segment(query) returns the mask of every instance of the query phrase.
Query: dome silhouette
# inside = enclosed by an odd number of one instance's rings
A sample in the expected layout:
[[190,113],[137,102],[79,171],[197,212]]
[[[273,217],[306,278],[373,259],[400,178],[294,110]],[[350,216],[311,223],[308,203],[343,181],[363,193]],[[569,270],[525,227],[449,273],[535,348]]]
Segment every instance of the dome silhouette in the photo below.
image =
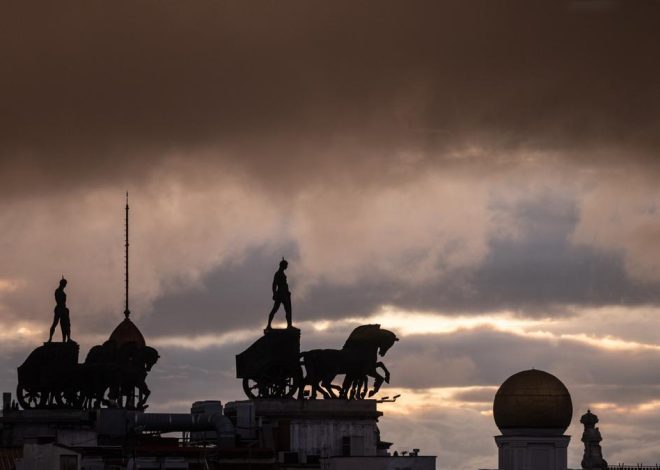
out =
[[494,419],[497,426],[504,435],[524,432],[537,434],[552,435],[562,435],[571,423],[573,409],[570,394],[564,384],[556,376],[540,370],[531,369],[514,374],[501,385],[496,394],[493,406]]
[[110,336],[109,341],[114,341],[119,346],[129,343],[135,343],[139,346],[143,347],[147,345],[142,334],[135,324],[127,317],[116,327]]

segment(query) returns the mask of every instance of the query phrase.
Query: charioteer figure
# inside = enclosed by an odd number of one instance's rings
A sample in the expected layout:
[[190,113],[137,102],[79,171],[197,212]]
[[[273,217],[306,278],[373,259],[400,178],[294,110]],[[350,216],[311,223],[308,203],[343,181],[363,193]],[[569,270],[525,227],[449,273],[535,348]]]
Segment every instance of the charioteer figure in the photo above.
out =
[[288,263],[283,257],[279,264],[279,269],[275,274],[273,279],[272,288],[274,304],[269,316],[268,323],[266,331],[273,329],[271,325],[275,314],[281,305],[283,305],[285,310],[287,324],[287,328],[292,328],[292,319],[291,296],[288,285],[286,276],[284,272],[288,268]]
[[59,283],[59,287],[56,289],[54,294],[56,303],[54,310],[54,319],[50,329],[50,334],[48,342],[52,342],[52,338],[57,324],[60,323],[62,334],[62,341],[65,342],[71,341],[70,332],[70,321],[69,310],[66,305],[66,294],[63,289],[67,286],[67,281],[63,276]]

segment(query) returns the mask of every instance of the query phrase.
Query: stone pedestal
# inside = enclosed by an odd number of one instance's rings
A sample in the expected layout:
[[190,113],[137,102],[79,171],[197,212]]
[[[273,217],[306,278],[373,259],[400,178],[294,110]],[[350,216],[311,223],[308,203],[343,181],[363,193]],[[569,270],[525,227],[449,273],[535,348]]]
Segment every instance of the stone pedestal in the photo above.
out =
[[379,434],[377,422],[382,413],[377,410],[377,402],[373,400],[345,400],[339,399],[325,400],[263,399],[230,402],[225,405],[225,414],[235,423],[239,436],[246,442],[253,440],[258,447],[275,449],[282,459],[294,459],[290,462],[304,463],[317,462],[323,458],[342,456],[347,457],[378,456]]
[[543,435],[502,435],[494,437],[498,448],[498,470],[567,470],[567,449],[571,436],[559,435],[551,436]]

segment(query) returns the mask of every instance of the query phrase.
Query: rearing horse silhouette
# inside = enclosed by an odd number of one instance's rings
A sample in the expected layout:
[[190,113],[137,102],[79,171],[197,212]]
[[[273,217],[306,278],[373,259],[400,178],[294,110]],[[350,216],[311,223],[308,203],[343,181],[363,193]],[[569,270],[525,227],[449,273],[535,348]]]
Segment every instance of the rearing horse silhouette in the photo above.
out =
[[[150,391],[146,384],[147,374],[160,357],[154,348],[130,343],[118,347],[113,341],[108,341],[102,345],[95,346],[90,350],[82,367],[82,407],[87,408],[98,408],[103,405],[135,408],[144,411]],[[135,400],[135,394],[137,388],[137,404]]]
[[[389,382],[390,374],[384,364],[378,360],[378,355],[384,356],[389,349],[398,339],[393,332],[380,328],[379,324],[361,325],[354,329],[341,350],[325,349],[310,350],[301,354],[306,372],[304,383],[312,387],[310,398],[316,398],[317,393],[321,393],[324,398],[364,398],[365,393],[360,389],[368,387],[367,376],[375,378],[373,389],[369,392],[369,396],[373,396],[380,388],[383,382]],[[341,387],[332,383],[335,377],[340,374],[345,374],[345,378]],[[379,373],[378,368],[383,370],[384,376]]]

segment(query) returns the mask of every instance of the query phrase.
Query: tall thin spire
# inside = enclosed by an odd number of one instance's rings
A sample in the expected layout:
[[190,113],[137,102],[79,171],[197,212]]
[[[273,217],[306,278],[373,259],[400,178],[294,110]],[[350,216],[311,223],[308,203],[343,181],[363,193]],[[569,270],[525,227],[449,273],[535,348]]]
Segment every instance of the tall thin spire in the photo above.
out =
[[129,305],[129,215],[128,194],[126,191],[125,221],[125,309],[124,314],[127,320],[130,314]]

